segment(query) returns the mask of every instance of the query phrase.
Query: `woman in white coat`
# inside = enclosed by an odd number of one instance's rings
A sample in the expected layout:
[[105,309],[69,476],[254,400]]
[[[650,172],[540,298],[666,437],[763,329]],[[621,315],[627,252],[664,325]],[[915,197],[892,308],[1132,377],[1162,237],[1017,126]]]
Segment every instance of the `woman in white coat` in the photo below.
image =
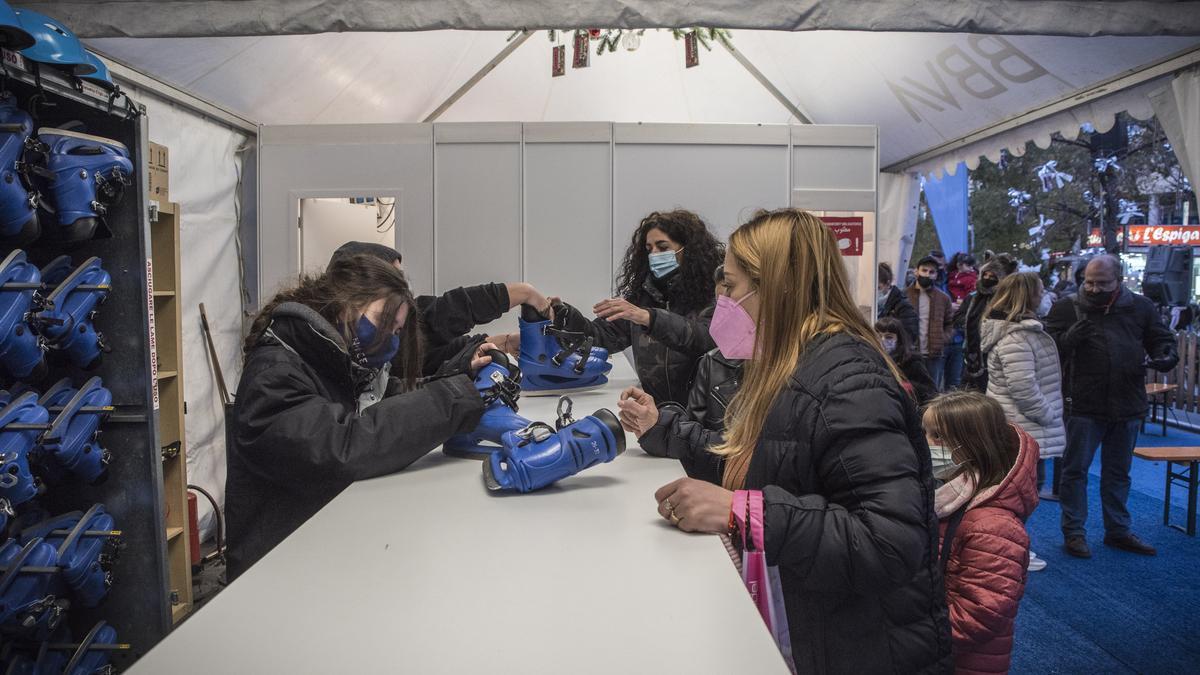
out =
[[[981,351],[987,361],[989,376],[987,394],[1001,404],[1009,421],[1020,426],[1038,442],[1041,459],[1061,457],[1066,445],[1060,361],[1054,340],[1045,332],[1036,314],[1044,292],[1040,278],[1035,273],[1021,273],[1008,276],[1000,282],[981,327]],[[1044,569],[1046,563],[1031,552],[1029,570],[1034,571]],[[1039,461],[1038,472],[1039,490],[1044,479],[1043,463]]]

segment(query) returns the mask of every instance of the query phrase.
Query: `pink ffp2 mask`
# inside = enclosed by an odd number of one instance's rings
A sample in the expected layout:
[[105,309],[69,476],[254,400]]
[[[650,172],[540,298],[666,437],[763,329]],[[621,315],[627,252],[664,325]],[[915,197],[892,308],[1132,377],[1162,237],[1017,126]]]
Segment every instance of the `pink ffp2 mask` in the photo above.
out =
[[753,357],[756,339],[756,323],[742,306],[743,302],[756,292],[752,291],[736,301],[725,295],[718,296],[716,307],[710,326],[710,334],[722,354],[729,359],[745,360]]

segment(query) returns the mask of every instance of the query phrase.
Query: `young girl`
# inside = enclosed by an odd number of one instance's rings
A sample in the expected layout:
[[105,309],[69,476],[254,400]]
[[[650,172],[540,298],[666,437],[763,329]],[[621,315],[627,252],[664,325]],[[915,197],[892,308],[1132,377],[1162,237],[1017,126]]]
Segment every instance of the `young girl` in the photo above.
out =
[[1023,523],[1037,505],[1036,472],[1038,445],[1028,434],[1007,421],[1000,404],[974,391],[957,391],[935,398],[923,416],[929,446],[948,448],[957,467],[946,475],[947,482],[935,492],[935,508],[941,523],[941,557],[954,649],[956,673],[1008,673],[1016,617],[1025,587],[1030,543]]
[[906,379],[918,404],[924,406],[937,392],[936,387],[922,358],[912,351],[910,338],[898,319],[885,317],[878,320],[875,325],[875,330],[879,337],[882,345]]

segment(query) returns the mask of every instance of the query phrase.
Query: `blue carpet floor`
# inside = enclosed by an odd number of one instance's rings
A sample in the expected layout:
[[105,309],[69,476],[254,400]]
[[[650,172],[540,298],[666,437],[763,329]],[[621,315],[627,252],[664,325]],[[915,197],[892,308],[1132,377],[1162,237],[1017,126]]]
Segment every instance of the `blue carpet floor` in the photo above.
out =
[[[1058,503],[1044,500],[1027,523],[1033,550],[1049,564],[1044,571],[1031,573],[1018,616],[1012,666],[1013,673],[1200,673],[1200,539],[1162,526],[1164,465],[1134,458],[1129,506],[1134,532],[1158,549],[1158,557],[1145,557],[1104,547],[1099,492],[1099,451],[1095,463],[1090,470],[1088,539],[1094,556],[1089,560],[1072,559],[1063,552]],[[1161,428],[1155,425],[1140,437],[1138,446],[1200,446],[1200,435],[1171,428],[1165,438],[1159,435]],[[1177,487],[1172,492],[1172,523],[1184,523],[1187,489]]]

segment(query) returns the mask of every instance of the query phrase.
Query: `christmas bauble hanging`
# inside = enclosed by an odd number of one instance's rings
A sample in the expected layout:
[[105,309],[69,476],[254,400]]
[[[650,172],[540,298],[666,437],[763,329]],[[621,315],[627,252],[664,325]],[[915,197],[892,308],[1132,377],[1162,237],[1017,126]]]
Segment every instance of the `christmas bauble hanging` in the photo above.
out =
[[597,39],[601,37],[602,31],[599,29],[588,29],[588,33],[591,39]]
[[640,47],[641,41],[641,37],[636,31],[629,31],[624,33],[622,40],[622,46],[629,51],[635,51]]

